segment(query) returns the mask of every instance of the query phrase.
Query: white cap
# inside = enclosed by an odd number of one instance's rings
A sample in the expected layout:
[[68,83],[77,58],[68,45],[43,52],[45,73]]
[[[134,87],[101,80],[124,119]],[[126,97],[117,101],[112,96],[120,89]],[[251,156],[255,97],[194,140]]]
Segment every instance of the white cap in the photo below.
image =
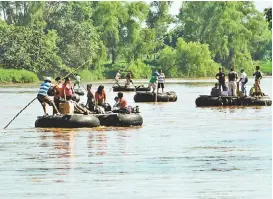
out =
[[50,81],[51,83],[51,77],[47,77],[43,80],[46,81]]

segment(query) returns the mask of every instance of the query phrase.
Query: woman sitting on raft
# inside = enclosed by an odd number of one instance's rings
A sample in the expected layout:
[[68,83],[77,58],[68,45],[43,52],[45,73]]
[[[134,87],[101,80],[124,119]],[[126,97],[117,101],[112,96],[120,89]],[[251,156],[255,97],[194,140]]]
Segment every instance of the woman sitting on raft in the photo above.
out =
[[101,106],[106,103],[106,94],[104,90],[104,86],[102,85],[100,85],[95,93],[95,100],[96,104]]

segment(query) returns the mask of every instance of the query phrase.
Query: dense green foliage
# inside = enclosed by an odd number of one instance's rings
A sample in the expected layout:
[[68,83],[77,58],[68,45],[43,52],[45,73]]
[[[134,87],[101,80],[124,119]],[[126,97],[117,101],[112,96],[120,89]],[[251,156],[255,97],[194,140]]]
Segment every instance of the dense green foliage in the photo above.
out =
[[38,82],[39,80],[36,74],[32,72],[25,70],[7,69],[0,69],[0,82],[5,83],[27,83]]
[[[0,65],[6,69],[28,70],[37,74],[40,78],[44,76],[60,76],[79,68],[76,72],[81,74],[83,78],[89,80],[93,79],[112,78],[118,69],[131,71],[134,78],[143,78],[150,75],[153,70],[162,68],[168,77],[199,77],[214,76],[219,65],[228,69],[233,66],[237,70],[244,67],[248,73],[253,71],[253,63],[258,62],[265,65],[264,69],[272,71],[272,67],[267,66],[272,61],[271,18],[271,12],[267,8],[263,14],[255,9],[253,2],[181,2],[180,13],[176,16],[170,15],[169,10],[172,2],[156,1],[148,3],[119,1],[105,2],[101,1],[93,2],[69,2],[43,1],[39,2],[1,1],[0,6],[0,12],[4,19],[0,20]],[[168,29],[175,23],[176,27],[171,30]]]
[[258,65],[262,66],[261,67],[261,71],[262,70],[264,74],[268,75],[272,75],[272,60],[265,60],[261,61]]

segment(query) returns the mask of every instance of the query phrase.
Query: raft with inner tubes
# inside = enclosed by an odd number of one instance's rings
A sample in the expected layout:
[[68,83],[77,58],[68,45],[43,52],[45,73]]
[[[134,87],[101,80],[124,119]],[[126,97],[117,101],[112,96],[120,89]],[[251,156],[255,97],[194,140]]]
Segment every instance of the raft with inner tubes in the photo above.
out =
[[143,119],[141,115],[137,113],[124,114],[122,113],[110,113],[108,114],[94,114],[94,116],[98,118],[101,126],[117,126],[122,127],[137,126],[141,126],[143,123]]
[[79,95],[82,96],[84,95],[84,90],[80,89],[74,89],[74,92]]
[[272,101],[267,95],[259,97],[257,96],[252,97],[250,96],[244,97],[228,96],[224,96],[214,97],[210,95],[200,95],[196,100],[195,102],[197,107],[212,106],[270,106],[272,105]]
[[98,118],[92,115],[84,115],[76,114],[74,115],[58,115],[40,116],[35,122],[35,127],[52,128],[89,128],[96,127],[100,125],[100,122]]
[[157,95],[155,93],[151,92],[143,92],[139,91],[141,92],[136,92],[135,96],[134,97],[134,101],[137,102],[155,102],[155,100],[156,96],[157,96],[157,102],[173,102],[177,101],[177,96],[175,92],[171,91],[172,92],[158,93]]
[[133,86],[129,85],[131,86],[113,86],[113,91],[116,92],[121,92],[119,91],[123,92],[127,92],[142,91],[148,91],[152,90],[148,87],[144,87],[143,85],[139,86]]

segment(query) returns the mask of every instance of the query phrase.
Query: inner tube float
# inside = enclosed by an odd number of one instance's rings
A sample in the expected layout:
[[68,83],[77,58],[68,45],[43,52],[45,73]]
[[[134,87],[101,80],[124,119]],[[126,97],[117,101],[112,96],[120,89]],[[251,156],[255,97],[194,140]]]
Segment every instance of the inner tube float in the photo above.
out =
[[272,105],[272,101],[267,95],[259,97],[258,96],[250,97],[252,96],[245,97],[227,96],[223,96],[215,97],[208,95],[200,95],[195,101],[197,107],[212,106],[270,106]]
[[35,122],[35,127],[52,128],[89,128],[96,127],[100,125],[100,122],[98,118],[93,116],[94,115],[78,115],[74,114],[76,115],[57,115],[43,116],[39,116],[37,120]]
[[74,92],[79,95],[82,96],[84,95],[84,90],[80,89],[74,89]]
[[120,91],[124,92],[128,91],[126,92],[132,92],[136,91],[136,88],[134,86],[128,85],[130,86],[113,86],[113,91],[116,92],[120,92]]
[[[156,94],[151,92],[136,92],[135,96],[134,97],[134,101],[137,102],[155,102],[155,100]],[[177,96],[175,92],[171,91],[171,92],[162,93],[158,93],[157,96],[157,102],[173,102],[177,101]]]
[[145,87],[142,85],[134,87],[136,88],[136,91],[149,91],[152,89],[149,87]]
[[141,115],[137,113],[124,114],[122,113],[110,113],[108,114],[94,114],[94,116],[98,118],[100,122],[100,125],[105,126],[117,126],[122,127],[137,126],[141,126],[143,123],[143,119]]

